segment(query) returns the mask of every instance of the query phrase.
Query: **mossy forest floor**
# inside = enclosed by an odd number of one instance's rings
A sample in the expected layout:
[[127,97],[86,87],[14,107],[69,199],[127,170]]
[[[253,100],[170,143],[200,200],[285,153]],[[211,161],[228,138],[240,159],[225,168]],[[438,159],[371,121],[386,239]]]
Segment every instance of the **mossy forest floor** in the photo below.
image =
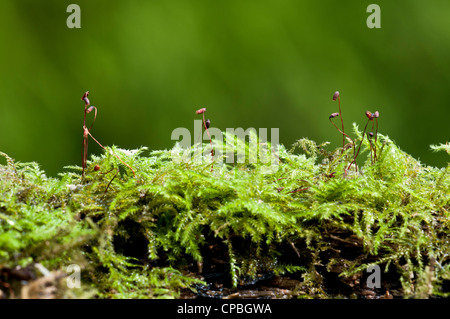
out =
[[[289,150],[280,144],[276,158],[277,169],[271,172],[266,163],[229,163],[217,160],[212,164],[209,143],[203,145],[205,152],[189,161],[175,161],[173,155],[193,154],[195,149],[184,151],[177,145],[171,150],[149,152],[146,148],[130,151],[108,146],[103,155],[90,157],[84,179],[80,167],[68,167],[55,178],[48,178],[36,163],[18,163],[2,152],[3,163],[0,167],[0,298],[306,298],[442,298],[450,295],[450,241],[449,237],[450,183],[449,166],[441,168],[425,166],[401,150],[388,138],[379,134],[377,142],[377,161],[371,159],[370,144],[365,140],[358,159],[358,171],[347,166],[353,159],[353,148],[331,150],[328,144],[319,145],[307,139],[300,140]],[[368,282],[376,283],[367,268],[372,265],[380,266],[380,287],[370,288]],[[236,151],[251,156],[253,151],[247,143],[237,143]],[[450,145],[442,144],[431,148],[449,153]],[[135,175],[110,152],[117,155],[135,171]]]

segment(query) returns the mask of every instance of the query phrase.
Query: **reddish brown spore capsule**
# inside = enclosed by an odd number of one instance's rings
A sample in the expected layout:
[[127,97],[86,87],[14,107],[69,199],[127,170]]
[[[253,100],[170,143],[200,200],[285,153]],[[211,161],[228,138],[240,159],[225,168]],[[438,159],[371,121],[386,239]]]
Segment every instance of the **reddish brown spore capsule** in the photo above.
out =
[[340,113],[332,113],[329,117],[329,119],[334,118],[340,115],[338,114]]
[[95,165],[94,170],[95,171],[99,171],[100,170],[100,166],[99,165]]
[[340,94],[339,91],[336,91],[333,96],[333,101],[336,101],[338,98]]
[[85,101],[85,103],[86,105],[90,105],[90,102],[88,98],[89,92],[90,91],[86,91],[82,97],[81,100]]
[[206,108],[202,108],[198,110],[197,109],[196,114],[201,114],[205,112],[206,112]]

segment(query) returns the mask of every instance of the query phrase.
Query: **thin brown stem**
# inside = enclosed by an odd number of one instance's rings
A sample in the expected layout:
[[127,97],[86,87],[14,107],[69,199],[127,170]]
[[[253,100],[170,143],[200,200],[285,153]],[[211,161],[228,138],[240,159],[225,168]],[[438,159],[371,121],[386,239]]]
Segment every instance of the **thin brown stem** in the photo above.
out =
[[375,140],[375,142],[377,142],[377,138],[378,126],[378,118],[375,118],[376,124]]
[[87,147],[88,147],[87,143],[88,143],[86,134],[84,134],[84,130],[86,121],[86,105],[85,107],[84,114],[83,131],[83,135],[82,154],[82,176],[84,179],[86,166],[87,156]]
[[82,158],[82,177],[84,178],[85,174],[85,170],[87,166],[88,146],[88,134],[86,134],[86,119],[87,113],[89,113],[93,110],[95,110],[94,117],[93,121],[90,127],[87,131],[88,133],[91,130],[95,122],[97,115],[97,108],[93,106],[86,108],[90,105],[86,103],[85,106],[84,114],[83,133],[83,137]]
[[[370,146],[371,158],[371,162],[373,165],[375,158],[376,160],[376,151],[375,147],[372,142],[373,133],[374,125],[375,124],[373,120],[372,122],[372,128],[370,133],[368,133],[368,138]],[[373,157],[372,159],[372,150],[374,154]]]
[[[377,161],[377,136],[378,126],[378,122],[377,118],[375,118],[376,126],[376,130],[374,136],[375,136],[373,145],[372,148],[373,146],[374,156],[374,162]],[[373,129],[374,125],[372,125],[372,131],[373,133]],[[372,146],[372,141],[370,141],[371,143]]]
[[[109,151],[110,154],[114,156],[121,162],[131,170],[133,174],[134,177],[135,175],[135,174],[134,170],[117,155],[111,151]],[[106,151],[107,149],[98,141],[97,141],[87,129],[86,127],[85,129],[85,133],[86,131],[88,135],[102,148]]]
[[[110,181],[107,186],[104,192],[105,195],[107,191],[113,180],[115,179],[119,172],[119,168],[117,168],[117,172],[116,173]],[[112,171],[111,169],[108,173]]]
[[86,166],[87,156],[87,150],[88,146],[87,137],[83,137],[82,150],[82,176],[84,179]]
[[347,168],[347,170],[350,169],[351,166],[354,162],[355,164],[356,171],[358,170],[357,168],[356,159],[359,154],[360,149],[363,141],[365,137],[365,133],[369,122],[370,122],[370,119],[369,119],[366,124],[363,133],[362,138],[357,151],[355,155],[353,160]]
[[345,135],[344,131],[345,133],[343,120],[342,116],[340,104],[340,96],[338,96],[339,113],[339,114],[341,121],[342,128],[343,140],[343,146],[342,153],[344,152],[345,144],[345,137],[346,133]]
[[[345,133],[339,129],[335,123],[331,120],[331,118],[329,119],[330,121],[337,130],[342,134],[343,134],[343,135],[345,139],[345,136],[351,140],[353,147],[354,152],[353,152],[355,156],[355,144],[353,139]],[[344,146],[345,148],[345,143]],[[343,149],[344,151],[344,148]]]
[[206,124],[204,112],[203,114],[203,124],[208,135],[210,143],[211,149],[211,156],[214,157],[214,155],[212,143],[211,137],[207,126]]

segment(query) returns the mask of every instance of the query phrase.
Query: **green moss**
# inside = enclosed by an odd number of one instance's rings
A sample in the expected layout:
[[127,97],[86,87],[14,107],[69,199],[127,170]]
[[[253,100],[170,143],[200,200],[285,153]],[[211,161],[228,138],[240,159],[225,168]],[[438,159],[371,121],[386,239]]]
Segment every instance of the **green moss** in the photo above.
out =
[[[87,165],[86,176],[82,179],[80,167],[70,167],[57,178],[47,178],[36,163],[16,163],[4,153],[7,164],[0,167],[0,270],[39,263],[51,270],[65,270],[67,265],[75,263],[82,267],[83,291],[95,290],[92,296],[104,298],[178,298],[183,289],[194,289],[205,284],[196,274],[212,269],[212,253],[223,260],[231,287],[238,287],[241,282],[265,273],[291,274],[302,278],[298,296],[316,298],[333,297],[333,286],[327,282],[329,274],[338,269],[338,278],[347,278],[364,272],[370,264],[381,265],[391,288],[399,285],[403,298],[448,295],[450,243],[448,239],[449,230],[450,184],[449,168],[428,167],[403,152],[389,138],[378,134],[378,159],[372,164],[369,144],[365,142],[361,151],[367,158],[357,169],[345,170],[353,159],[353,149],[327,151],[327,143],[320,145],[306,139],[299,140],[290,151],[279,145],[277,170],[270,172],[269,165],[261,162],[228,164],[221,160],[211,163],[210,144],[205,144],[205,156],[197,155],[191,161],[179,162],[172,160],[175,154],[195,154],[194,150],[183,150],[177,145],[171,150],[154,151],[146,155],[146,147],[133,152],[111,147],[101,156],[92,156]],[[118,154],[136,173],[136,177],[110,153]],[[248,156],[256,156],[245,142],[240,144]],[[433,150],[449,152],[449,145],[432,146]],[[0,281],[12,280],[3,270]],[[101,166],[99,171],[94,170],[95,165]],[[227,140],[235,139],[226,133]]]

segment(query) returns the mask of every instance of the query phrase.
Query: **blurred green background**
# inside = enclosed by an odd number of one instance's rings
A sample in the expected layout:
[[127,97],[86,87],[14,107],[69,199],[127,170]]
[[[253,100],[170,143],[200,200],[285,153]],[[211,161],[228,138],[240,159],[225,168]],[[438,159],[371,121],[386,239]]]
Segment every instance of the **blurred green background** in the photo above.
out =
[[[172,148],[171,131],[179,126],[193,129],[196,108],[205,107],[213,126],[221,129],[242,127],[280,128],[280,143],[289,147],[299,138],[308,137],[318,142],[331,141],[330,148],[340,147],[342,138],[328,120],[329,115],[339,109],[337,103],[332,101],[333,91],[340,90],[346,132],[356,121],[362,129],[366,121],[365,110],[380,111],[379,129],[416,158],[429,165],[445,166],[449,158],[446,153],[431,153],[429,145],[449,141],[450,65],[450,2],[446,0],[361,1],[239,0],[89,1],[85,0],[49,1],[1,0],[0,5],[0,101],[0,150],[21,162],[37,161],[49,175],[55,176],[66,165],[81,165],[83,103],[79,98],[89,89],[91,103],[100,110],[92,133],[101,143],[129,149],[145,146],[154,149]],[[70,29],[66,27],[67,7],[71,2],[81,6],[81,29]],[[381,6],[381,30],[366,27],[367,7],[371,2]],[[90,153],[101,154],[101,149],[90,140]]]

